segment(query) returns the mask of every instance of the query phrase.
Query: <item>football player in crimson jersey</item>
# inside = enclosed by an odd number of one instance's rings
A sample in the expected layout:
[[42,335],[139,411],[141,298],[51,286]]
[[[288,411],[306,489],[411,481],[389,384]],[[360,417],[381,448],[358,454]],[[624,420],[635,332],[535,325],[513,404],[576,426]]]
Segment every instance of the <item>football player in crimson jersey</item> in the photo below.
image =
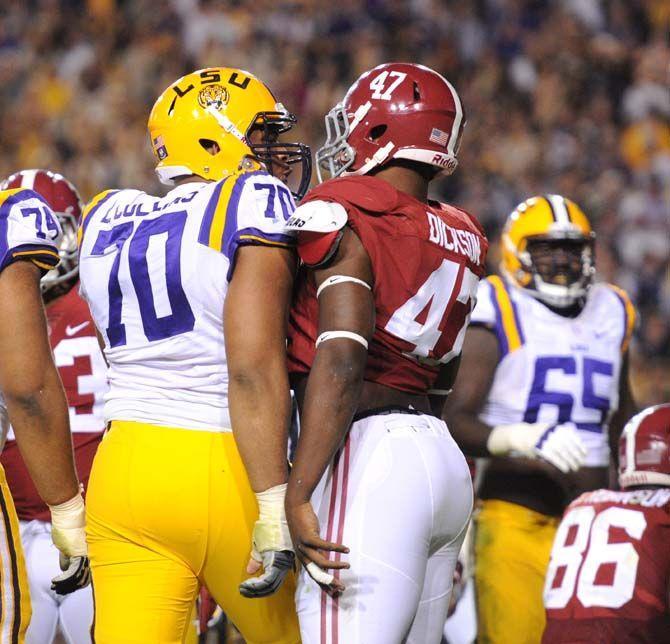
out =
[[[78,277],[76,232],[82,205],[77,189],[62,176],[47,170],[25,170],[13,174],[3,182],[2,188],[31,188],[44,199],[58,217],[64,233],[59,246],[60,264],[45,275],[40,283],[45,304],[50,343],[67,398],[76,466],[81,483],[86,486],[93,457],[103,434],[104,422],[102,412],[103,396],[107,389],[106,365],[98,344],[93,323],[86,303],[79,297],[77,287]],[[32,483],[11,430],[1,458],[19,518],[31,596],[32,616],[26,635],[27,644],[47,644],[52,641],[58,625],[68,644],[83,644],[91,641],[90,631],[93,615],[91,586],[66,596],[58,596],[51,588],[51,580],[59,571],[58,554],[52,543],[49,510]]]
[[635,311],[625,292],[615,286],[594,282],[593,233],[588,219],[576,203],[552,194],[528,198],[509,215],[502,234],[502,276],[491,276],[482,281],[464,345],[461,367],[469,377],[460,379],[446,402],[446,418],[459,444],[468,456],[492,457],[478,475],[480,506],[476,514],[474,573],[478,616],[478,641],[536,643],[542,636],[545,618],[541,595],[551,547],[564,508],[582,492],[608,486],[610,461],[615,461],[620,430],[635,410],[628,379],[628,349],[635,322]]
[[599,490],[583,494],[570,505],[564,516],[555,539],[544,590],[547,623],[542,644],[570,644],[580,642],[630,644],[658,644],[670,642],[670,403],[647,408],[635,416],[626,425],[620,439],[619,483],[623,491]]
[[287,516],[297,554],[305,566],[296,598],[303,642],[354,643],[439,642],[449,603],[456,559],[469,522],[473,495],[468,465],[445,425],[432,411],[429,394],[448,389],[455,375],[464,334],[484,265],[487,243],[478,221],[463,210],[427,199],[429,182],[441,172],[453,172],[464,119],[461,101],[452,85],[438,73],[417,64],[384,64],[363,74],[326,118],[328,137],[316,160],[335,177],[311,191],[288,223],[299,234],[298,249],[303,264],[290,317],[289,363],[301,413],[301,430],[286,499]]
[[[58,245],[62,232],[59,222],[46,201],[34,191],[24,188],[0,190],[0,339],[0,423],[4,439],[7,419],[11,422],[31,477],[40,496],[48,505],[53,526],[51,537],[60,551],[61,572],[52,581],[51,587],[57,592],[68,593],[88,583],[89,574],[84,525],[85,511],[73,460],[66,401],[49,345],[44,310],[39,286],[42,275],[57,266],[60,258]],[[0,504],[2,511],[0,538],[1,573],[0,578],[0,642],[23,642],[31,611],[25,567],[16,514],[4,473],[0,466]]]

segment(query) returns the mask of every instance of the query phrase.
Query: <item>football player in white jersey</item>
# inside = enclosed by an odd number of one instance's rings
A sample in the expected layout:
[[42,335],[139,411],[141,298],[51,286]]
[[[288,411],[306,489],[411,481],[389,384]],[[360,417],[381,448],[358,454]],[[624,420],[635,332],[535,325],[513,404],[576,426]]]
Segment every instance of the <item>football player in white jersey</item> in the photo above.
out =
[[594,235],[586,216],[575,203],[558,195],[535,196],[520,204],[508,217],[502,236],[502,277],[492,276],[481,283],[464,346],[460,378],[446,403],[445,418],[466,455],[491,458],[483,472],[478,472],[480,500],[475,541],[475,576],[478,616],[478,642],[539,642],[544,628],[542,589],[554,535],[565,506],[581,492],[608,486],[610,463],[616,460],[619,431],[635,409],[629,385],[627,352],[635,321],[635,311],[626,294],[618,287],[594,282]]
[[[65,571],[53,580],[52,588],[61,593],[69,593],[88,583],[89,575],[84,526],[85,510],[74,466],[66,400],[50,349],[39,278],[59,264],[60,224],[47,203],[34,191],[20,188],[0,191],[0,343],[0,422],[3,442],[10,420],[30,475],[42,499],[48,504],[53,525],[52,538],[61,553],[61,568]],[[23,642],[31,613],[27,579],[16,513],[3,470],[0,466],[0,606],[0,642]]]
[[[94,453],[102,437],[104,426],[102,414],[103,396],[107,389],[106,365],[97,341],[87,305],[78,295],[77,225],[83,205],[75,187],[61,175],[47,170],[31,169],[15,173],[0,184],[0,188],[27,188],[33,190],[47,202],[60,221],[63,233],[59,246],[60,264],[43,277],[40,283],[45,306],[50,343],[67,398],[76,469],[82,484],[86,486]],[[87,644],[91,642],[90,629],[94,617],[91,586],[61,597],[51,589],[51,579],[59,572],[58,553],[52,542],[49,511],[32,484],[11,428],[1,458],[18,516],[31,596],[32,616],[26,635],[26,644],[51,644],[58,629],[68,644]]]
[[[300,194],[309,182],[310,149],[300,144],[277,143],[277,137],[296,121],[257,78],[242,70],[212,67],[177,79],[155,102],[148,123],[159,178],[173,188],[162,198],[136,190],[112,190],[101,193],[86,207],[80,228],[80,290],[88,301],[109,363],[110,390],[105,400],[105,419],[111,426],[95,457],[88,492],[88,531],[96,605],[95,640],[100,643],[181,642],[199,587],[204,584],[248,642],[299,642],[293,598],[293,554],[282,508],[288,472],[286,458],[290,403],[286,363],[286,324],[294,269],[293,238],[284,225],[295,208],[293,196],[282,180],[301,164]],[[247,580],[263,566],[263,575]]]

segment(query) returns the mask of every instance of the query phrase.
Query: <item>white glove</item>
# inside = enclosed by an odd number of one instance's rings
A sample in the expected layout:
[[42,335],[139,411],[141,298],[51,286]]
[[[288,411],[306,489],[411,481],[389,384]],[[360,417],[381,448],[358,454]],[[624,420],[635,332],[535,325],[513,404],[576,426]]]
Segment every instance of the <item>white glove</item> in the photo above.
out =
[[51,513],[52,533],[52,541],[60,552],[60,566],[63,573],[52,580],[52,589],[62,595],[68,594],[86,586],[90,583],[90,572],[85,535],[85,507],[81,492],[65,503],[54,506],[49,506]]
[[492,455],[500,455],[521,456],[533,459],[541,458],[565,473],[578,470],[585,462],[587,451],[578,433],[572,424],[553,425],[548,423],[519,423],[515,424],[497,426],[492,429],[487,442],[487,448]]
[[290,570],[294,568],[295,555],[285,514],[284,502],[287,488],[287,484],[282,484],[256,494],[259,508],[259,517],[255,524],[252,537],[252,545],[251,558],[262,564],[264,571],[259,577],[251,577],[240,584],[239,590],[242,595],[249,598],[263,597],[274,593],[279,587]]

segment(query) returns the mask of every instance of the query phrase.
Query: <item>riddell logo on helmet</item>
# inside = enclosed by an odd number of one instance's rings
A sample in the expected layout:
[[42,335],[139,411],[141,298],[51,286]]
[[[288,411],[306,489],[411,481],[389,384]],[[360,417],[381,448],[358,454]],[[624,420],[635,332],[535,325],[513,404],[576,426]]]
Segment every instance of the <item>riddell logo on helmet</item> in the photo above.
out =
[[452,171],[456,168],[456,162],[454,158],[440,153],[436,153],[433,157],[431,163]]

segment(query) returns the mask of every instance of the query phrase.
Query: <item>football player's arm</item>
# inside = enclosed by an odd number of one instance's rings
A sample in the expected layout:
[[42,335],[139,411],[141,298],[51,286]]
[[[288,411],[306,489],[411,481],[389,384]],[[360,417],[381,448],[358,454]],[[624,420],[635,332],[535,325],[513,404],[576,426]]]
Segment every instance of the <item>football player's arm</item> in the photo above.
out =
[[0,275],[0,388],[3,392],[20,451],[41,498],[49,505],[57,505],[72,498],[80,491],[74,465],[67,404],[59,376],[54,364],[48,340],[46,321],[39,285],[40,273],[38,267],[27,261],[18,261],[8,266]]
[[476,457],[491,456],[487,444],[492,428],[479,419],[479,414],[487,399],[499,360],[498,342],[494,333],[483,327],[472,326],[467,330],[460,359],[460,369],[461,377],[455,381],[453,388],[444,405],[443,416],[455,441],[467,456]]
[[442,417],[445,402],[447,397],[451,392],[454,386],[460,365],[461,355],[454,358],[448,363],[441,368],[433,388],[428,393],[432,412],[437,417]]
[[509,456],[524,457],[533,460],[540,459],[549,463],[563,472],[576,471],[581,467],[586,456],[586,450],[574,427],[569,424],[555,425],[540,422],[503,424],[493,427],[480,420],[479,415],[488,397],[500,357],[498,344],[494,333],[485,327],[472,326],[467,331],[461,356],[460,376],[445,404],[443,416],[454,438],[466,455],[474,457],[497,456]]
[[247,570],[251,575],[259,571],[262,562],[265,569],[264,576],[244,581],[239,591],[246,596],[259,597],[275,591],[293,564],[292,546],[285,517],[284,498],[288,476],[287,449],[291,404],[286,359],[287,319],[295,267],[293,252],[285,248],[250,245],[237,249],[235,267],[226,296],[224,310],[224,332],[229,382],[228,395],[231,423],[237,445],[259,505],[259,516],[254,528],[252,554]]
[[229,379],[229,402],[232,427],[253,491],[259,492],[286,482],[288,477],[287,448],[291,404],[286,359],[287,320],[295,266],[294,256],[289,249],[249,245],[241,247],[236,254],[236,266],[226,295],[224,315],[224,331]]
[[608,427],[611,457],[612,482],[617,481],[618,453],[619,439],[624,426],[628,421],[637,411],[637,407],[631,390],[629,370],[629,354],[627,350],[623,356],[619,379],[619,405],[616,411],[612,416]]
[[84,506],[75,469],[69,425],[68,409],[62,385],[49,346],[46,321],[39,284],[40,274],[38,267],[27,261],[18,261],[4,268],[0,277],[0,386],[6,401],[9,417],[14,429],[18,446],[27,468],[40,496],[50,507],[52,522],[52,538],[61,553],[61,567],[65,572],[54,580],[52,588],[63,595],[89,583],[89,575],[84,528]]
[[324,332],[332,332],[331,338],[321,342],[318,346],[307,383],[301,413],[301,429],[286,497],[287,516],[296,553],[312,576],[330,592],[341,592],[343,585],[323,570],[331,568],[346,568],[348,564],[328,559],[322,551],[349,552],[343,545],[327,542],[320,538],[318,521],[310,501],[313,492],[349,428],[359,400],[367,357],[367,343],[373,334],[375,313],[372,290],[373,278],[370,260],[360,240],[349,228],[345,228],[337,253],[326,268],[315,269],[313,273],[317,288],[334,275],[354,278],[361,282],[343,281],[323,289],[319,296],[319,336],[323,338]]

